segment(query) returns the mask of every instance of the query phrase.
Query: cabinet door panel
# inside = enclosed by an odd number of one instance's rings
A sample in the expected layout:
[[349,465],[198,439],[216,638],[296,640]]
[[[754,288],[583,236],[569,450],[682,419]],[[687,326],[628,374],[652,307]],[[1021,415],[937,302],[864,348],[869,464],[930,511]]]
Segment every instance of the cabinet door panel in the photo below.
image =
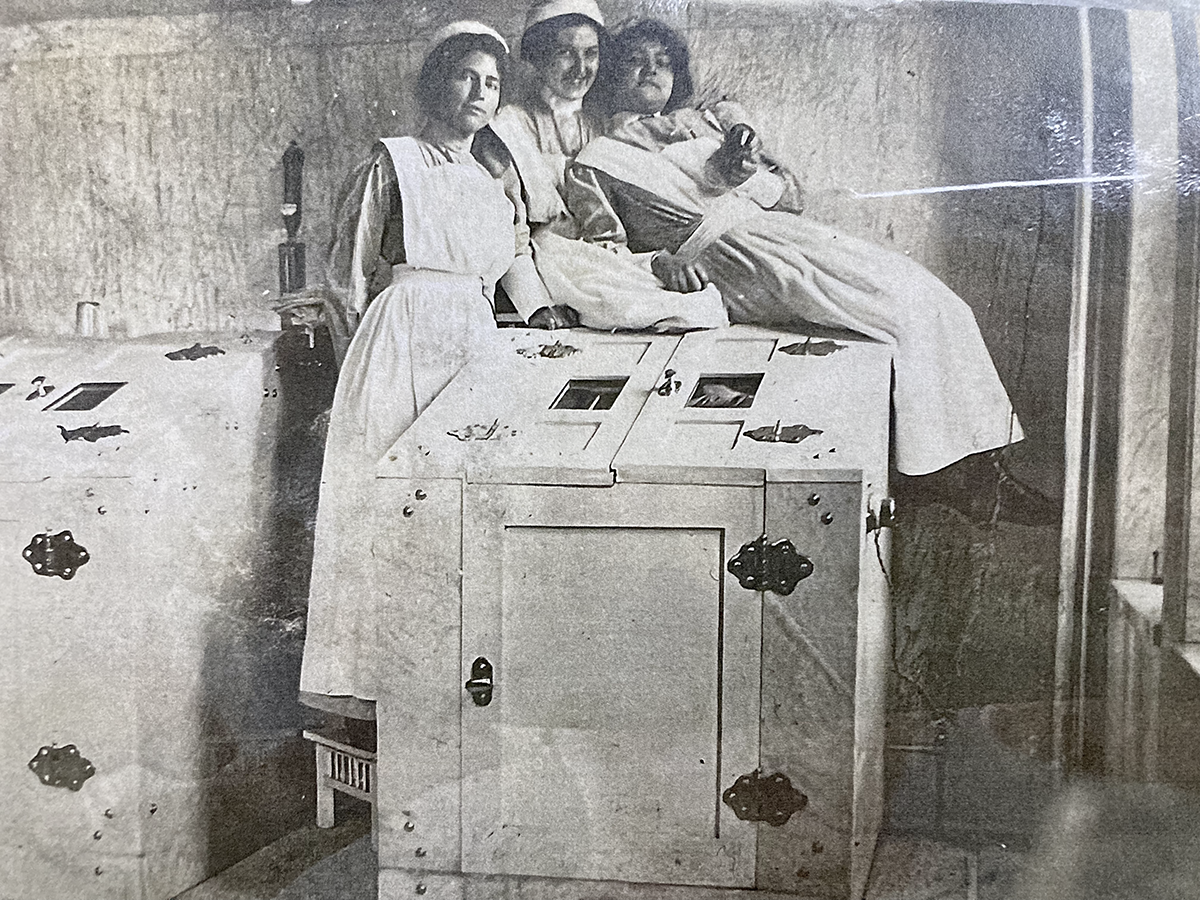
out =
[[740,537],[761,525],[761,506],[750,489],[726,489],[725,502],[683,512],[671,503],[673,526],[646,520],[651,491],[577,490],[546,505],[547,488],[468,488],[467,518],[478,526],[467,538],[464,594],[464,679],[480,654],[493,665],[494,694],[486,708],[465,700],[463,715],[464,870],[596,879],[749,886],[754,872],[754,829],[737,821],[719,799],[725,786],[757,763],[759,595],[742,593],[728,597],[724,565],[731,527]]
[[762,481],[765,473],[804,473],[806,479],[823,470],[863,470],[870,482],[886,475],[891,349],[863,338],[822,339],[744,326],[697,332],[686,334],[667,362],[679,389],[652,392],[614,460],[618,482],[749,484]]

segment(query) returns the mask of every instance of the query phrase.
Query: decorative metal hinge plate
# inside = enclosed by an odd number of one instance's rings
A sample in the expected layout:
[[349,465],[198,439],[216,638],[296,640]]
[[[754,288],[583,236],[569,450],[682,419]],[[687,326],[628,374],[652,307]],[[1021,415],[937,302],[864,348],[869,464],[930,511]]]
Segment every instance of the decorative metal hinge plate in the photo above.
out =
[[847,344],[840,344],[832,340],[821,340],[813,341],[812,337],[807,337],[803,343],[793,343],[780,348],[780,352],[795,356],[814,356],[821,357],[826,356],[846,348]]
[[119,425],[101,425],[97,423],[91,426],[85,426],[73,429],[69,429],[61,425],[57,426],[65,443],[80,440],[94,443],[103,438],[117,436],[130,433]]
[[791,593],[799,582],[813,573],[814,567],[812,560],[799,553],[789,540],[783,539],[768,544],[766,534],[744,545],[727,564],[728,571],[737,578],[743,588],[756,591],[769,591],[785,596]]
[[47,576],[57,576],[66,580],[72,579],[79,567],[88,562],[90,556],[87,550],[74,542],[71,532],[65,530],[53,535],[46,533],[35,535],[24,550],[22,555],[30,564],[36,574]]
[[781,773],[776,773],[770,776],[762,776],[760,769],[752,773],[740,776],[722,795],[723,802],[730,807],[738,818],[745,821],[762,822],[775,827],[785,825],[792,815],[803,810],[808,804],[807,796],[792,786],[789,778]]
[[212,356],[224,355],[226,351],[216,346],[203,346],[198,342],[191,346],[163,354],[168,359],[174,361],[192,361]]
[[65,787],[73,791],[78,791],[86,780],[95,774],[95,769],[91,762],[82,756],[74,744],[70,744],[63,746],[43,746],[27,765],[44,785],[56,787]]
[[509,426],[500,424],[499,419],[495,419],[490,425],[478,424],[473,424],[451,431],[447,431],[447,435],[455,438],[461,442],[476,441],[485,441],[515,436],[518,432]]
[[556,340],[553,344],[542,344],[536,347],[520,348],[515,352],[526,358],[548,358],[555,359],[562,358],[582,352],[580,348],[569,345]]

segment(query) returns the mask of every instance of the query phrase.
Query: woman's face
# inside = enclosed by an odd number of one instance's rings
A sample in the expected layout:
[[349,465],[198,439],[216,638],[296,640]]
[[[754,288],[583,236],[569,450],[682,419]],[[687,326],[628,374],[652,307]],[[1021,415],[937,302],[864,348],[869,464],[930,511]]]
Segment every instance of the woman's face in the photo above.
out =
[[470,137],[490,122],[497,109],[500,96],[500,77],[495,58],[490,54],[474,49],[465,55],[451,71],[446,83],[437,118],[441,120],[454,135],[461,137]]
[[671,95],[674,85],[674,76],[671,59],[665,47],[659,41],[647,40],[638,43],[624,51],[616,61],[614,82],[618,110],[645,114],[655,114],[661,112]]
[[596,78],[599,61],[599,39],[596,29],[589,25],[581,24],[558,29],[554,34],[546,60],[538,72],[542,86],[551,94],[565,100],[581,100],[592,86]]

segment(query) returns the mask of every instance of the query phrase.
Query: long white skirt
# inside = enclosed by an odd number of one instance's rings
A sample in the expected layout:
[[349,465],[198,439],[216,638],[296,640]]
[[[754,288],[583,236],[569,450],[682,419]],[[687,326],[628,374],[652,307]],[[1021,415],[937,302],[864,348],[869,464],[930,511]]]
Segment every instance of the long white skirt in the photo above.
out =
[[371,704],[330,702],[339,698],[377,699],[380,663],[377,647],[377,596],[370,574],[375,464],[474,354],[487,349],[498,337],[492,310],[479,278],[396,266],[391,284],[369,307],[349,346],[336,389],[325,452],[316,527],[306,638],[301,677],[302,699],[312,705],[352,715],[367,715]]
[[806,217],[782,212],[762,212],[725,233],[701,254],[710,275],[721,290],[731,321],[787,328],[808,322],[856,331],[894,346],[893,443],[897,470],[908,475],[927,475],[973,454],[1002,447],[1022,439],[1024,435],[969,306],[931,272],[904,255],[851,236]]

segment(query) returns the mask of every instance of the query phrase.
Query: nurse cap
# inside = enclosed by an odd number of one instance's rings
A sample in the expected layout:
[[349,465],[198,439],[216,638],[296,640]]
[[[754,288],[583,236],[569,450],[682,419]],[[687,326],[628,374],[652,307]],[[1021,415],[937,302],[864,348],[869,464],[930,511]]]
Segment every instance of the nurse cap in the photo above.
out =
[[603,16],[595,0],[536,0],[531,7],[526,18],[525,27],[526,32],[535,25],[556,17],[573,14],[582,16],[594,22],[601,27],[605,26]]
[[480,22],[471,20],[459,20],[442,27],[432,37],[430,46],[431,52],[447,40],[453,37],[463,34],[470,34],[487,36],[496,39],[507,54],[510,50],[507,41],[494,29]]

